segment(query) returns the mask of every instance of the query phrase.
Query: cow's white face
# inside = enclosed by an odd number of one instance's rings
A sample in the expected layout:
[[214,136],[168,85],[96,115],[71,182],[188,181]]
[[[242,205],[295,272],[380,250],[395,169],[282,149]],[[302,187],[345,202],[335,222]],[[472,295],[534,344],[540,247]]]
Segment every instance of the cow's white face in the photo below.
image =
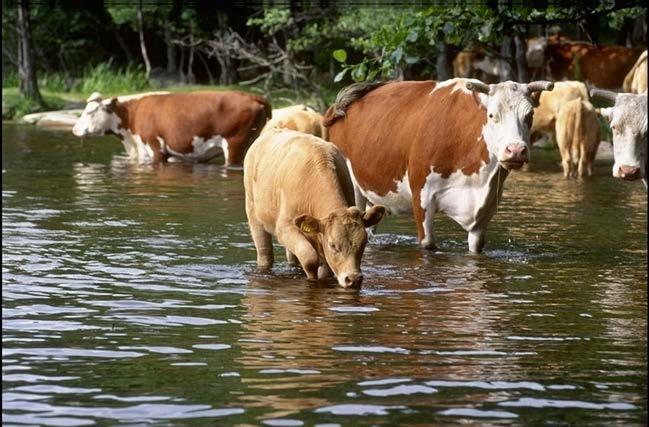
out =
[[508,170],[521,168],[530,158],[530,132],[533,116],[533,107],[527,85],[509,81],[502,83],[489,85],[489,94],[483,98],[483,102],[487,109],[487,122],[484,127],[482,134],[490,152],[495,155],[502,166]]
[[619,94],[614,107],[600,109],[600,113],[608,122],[611,128],[613,136],[613,147],[614,155],[613,176],[627,180],[646,179],[645,172],[647,157],[647,133],[648,129],[647,118],[647,95]]
[[117,99],[113,98],[109,103],[105,104],[99,96],[91,96],[81,116],[72,129],[73,134],[78,137],[103,135],[109,131],[117,132],[121,120],[114,110],[114,108],[117,103]]

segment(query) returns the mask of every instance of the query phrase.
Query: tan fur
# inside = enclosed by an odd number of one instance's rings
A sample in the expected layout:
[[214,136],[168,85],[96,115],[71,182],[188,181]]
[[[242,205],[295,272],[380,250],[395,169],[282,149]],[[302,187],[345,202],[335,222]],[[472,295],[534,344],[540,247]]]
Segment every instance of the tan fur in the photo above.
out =
[[534,110],[534,114],[531,132],[541,132],[547,135],[553,140],[556,132],[555,127],[560,108],[569,101],[576,99],[587,101],[589,99],[586,87],[584,83],[575,81],[554,82],[554,89],[551,91],[544,91],[540,93],[539,104]]
[[384,207],[376,206],[364,213],[352,206],[354,201],[353,188],[342,153],[334,145],[314,136],[290,130],[274,128],[265,132],[253,143],[244,161],[244,184],[246,196],[246,209],[250,230],[257,252],[257,262],[260,267],[269,268],[273,262],[272,235],[276,236],[278,240],[286,249],[289,263],[299,262],[309,279],[314,280],[332,271],[342,286],[350,286],[346,279],[360,276],[360,262],[367,239],[365,228],[379,222],[385,211]]
[[633,67],[626,76],[623,83],[623,91],[625,92],[638,94],[647,91],[647,82],[648,78],[647,63],[647,51],[645,50],[640,56]]
[[276,127],[285,129],[294,130],[326,139],[325,127],[323,125],[323,116],[314,110],[302,104],[273,110],[272,115],[274,118],[267,122],[262,131],[263,132]]
[[600,130],[596,112],[594,108],[589,102],[577,98],[567,102],[560,108],[556,124],[556,130],[557,142],[562,159],[562,164],[565,177],[574,176],[577,172],[580,176],[591,175],[593,164],[600,141]]

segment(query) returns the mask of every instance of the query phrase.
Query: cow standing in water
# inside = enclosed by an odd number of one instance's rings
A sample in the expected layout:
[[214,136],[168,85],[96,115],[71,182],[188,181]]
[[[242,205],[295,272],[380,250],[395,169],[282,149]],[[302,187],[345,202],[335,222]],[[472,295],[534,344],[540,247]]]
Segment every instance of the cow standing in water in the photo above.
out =
[[614,163],[612,173],[614,177],[630,181],[641,179],[647,188],[647,147],[648,143],[647,92],[640,94],[627,94],[595,89],[591,93],[592,98],[600,98],[615,103],[613,107],[599,109],[600,113],[608,122],[612,131],[613,139]]
[[271,106],[264,97],[236,91],[198,91],[200,92],[151,95],[122,102],[115,98],[104,101],[96,91],[88,98],[85,110],[73,129],[73,134],[79,137],[112,133],[120,138],[130,158],[140,163],[149,163],[167,161],[205,162],[223,153],[226,165],[241,165],[247,148],[259,134],[267,120],[271,117]]
[[343,89],[325,115],[325,126],[329,126],[329,140],[338,146],[346,157],[355,188],[357,206],[362,210],[367,200],[374,204],[381,204],[394,213],[413,212],[419,241],[424,248],[436,249],[432,218],[436,212],[444,212],[468,231],[469,251],[479,253],[483,248],[486,228],[496,209],[508,171],[522,167],[529,159],[530,128],[533,115],[532,93],[553,88],[551,82],[535,82],[524,84],[509,82],[487,85],[477,80],[453,79],[444,82],[424,81],[355,84]]

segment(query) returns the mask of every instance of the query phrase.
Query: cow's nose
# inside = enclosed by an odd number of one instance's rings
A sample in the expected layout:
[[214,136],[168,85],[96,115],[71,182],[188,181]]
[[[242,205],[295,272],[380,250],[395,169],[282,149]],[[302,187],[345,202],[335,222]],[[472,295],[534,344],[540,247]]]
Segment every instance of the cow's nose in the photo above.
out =
[[639,167],[635,167],[623,165],[619,167],[619,175],[622,179],[631,181],[639,178],[640,169]]
[[354,273],[347,275],[344,279],[344,287],[347,288],[358,288],[361,286],[363,279],[363,274],[361,273]]
[[528,151],[526,145],[522,144],[508,144],[505,149],[505,160],[509,161],[513,161],[528,162]]

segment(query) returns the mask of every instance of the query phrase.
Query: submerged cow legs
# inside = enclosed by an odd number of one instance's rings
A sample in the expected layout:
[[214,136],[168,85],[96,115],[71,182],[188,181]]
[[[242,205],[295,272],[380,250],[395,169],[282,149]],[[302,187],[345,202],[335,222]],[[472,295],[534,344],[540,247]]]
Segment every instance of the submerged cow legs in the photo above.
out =
[[468,243],[470,252],[478,254],[482,252],[484,246],[485,230],[481,229],[474,229],[468,232]]

